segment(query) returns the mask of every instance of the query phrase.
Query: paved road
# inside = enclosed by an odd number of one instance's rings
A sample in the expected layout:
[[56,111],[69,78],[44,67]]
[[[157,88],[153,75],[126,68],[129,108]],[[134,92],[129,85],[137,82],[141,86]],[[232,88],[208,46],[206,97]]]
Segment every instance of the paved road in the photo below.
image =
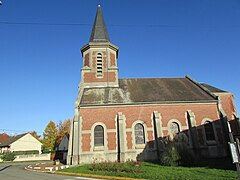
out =
[[23,168],[28,165],[30,164],[28,163],[0,163],[0,180],[94,180],[90,178],[79,177],[69,176],[55,174],[45,173],[36,172],[28,171]]

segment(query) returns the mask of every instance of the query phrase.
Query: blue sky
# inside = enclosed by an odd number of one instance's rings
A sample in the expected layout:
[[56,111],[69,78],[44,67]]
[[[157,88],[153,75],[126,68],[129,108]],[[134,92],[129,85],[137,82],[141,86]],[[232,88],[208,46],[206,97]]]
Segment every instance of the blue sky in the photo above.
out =
[[[57,122],[72,117],[74,113],[74,103],[77,96],[82,60],[80,48],[88,42],[99,0],[73,0],[69,1],[57,0],[43,0],[39,1],[25,0],[3,0],[3,4],[0,8],[0,84],[0,133],[4,132],[11,134],[34,130],[41,133],[50,120]],[[182,77],[189,75],[199,82],[204,82],[231,92],[235,95],[235,102],[239,113],[240,111],[240,24],[240,0],[202,0],[198,1],[186,0],[130,0],[102,0],[101,5],[111,42],[119,47],[118,65],[120,78],[147,77]]]

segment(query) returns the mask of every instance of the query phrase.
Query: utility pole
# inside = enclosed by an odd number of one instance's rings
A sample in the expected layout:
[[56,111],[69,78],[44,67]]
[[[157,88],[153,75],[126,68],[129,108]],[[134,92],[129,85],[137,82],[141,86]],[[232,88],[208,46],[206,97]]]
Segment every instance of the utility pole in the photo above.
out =
[[239,155],[240,157],[239,141],[236,137],[236,141],[235,143],[234,138],[232,134],[230,123],[227,120],[228,133],[230,141],[229,143],[231,155],[232,155],[233,162],[236,166],[237,174],[237,179],[240,180],[240,160],[238,159],[240,159]]

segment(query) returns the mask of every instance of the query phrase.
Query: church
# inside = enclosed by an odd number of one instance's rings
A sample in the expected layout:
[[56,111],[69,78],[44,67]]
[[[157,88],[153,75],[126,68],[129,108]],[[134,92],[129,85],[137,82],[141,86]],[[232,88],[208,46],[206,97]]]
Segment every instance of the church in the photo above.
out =
[[67,164],[87,164],[99,161],[118,161],[123,162],[129,160],[135,160],[152,161],[157,160],[164,150],[164,145],[160,140],[168,136],[180,133],[184,133],[188,142],[188,148],[196,152],[202,157],[212,158],[229,156],[228,143],[228,130],[227,125],[229,121],[236,133],[239,129],[237,113],[234,103],[234,97],[231,93],[204,83],[200,83],[188,76],[177,78],[126,78],[122,79],[118,77],[118,47],[111,43],[103,17],[100,5],[99,4],[97,11],[89,42],[81,48],[83,60],[83,66],[81,70],[81,80],[77,99],[75,103],[75,113],[71,123],[71,128],[68,151]]

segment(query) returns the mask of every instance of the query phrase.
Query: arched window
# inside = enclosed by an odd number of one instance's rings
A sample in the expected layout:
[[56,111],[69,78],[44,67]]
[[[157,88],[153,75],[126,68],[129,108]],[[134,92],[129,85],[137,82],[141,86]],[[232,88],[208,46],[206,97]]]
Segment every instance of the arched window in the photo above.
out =
[[135,143],[138,144],[145,144],[145,143],[144,128],[142,124],[139,123],[135,125],[135,130],[134,128],[135,132]]
[[104,129],[101,125],[97,125],[94,129],[94,146],[104,146]]
[[204,126],[206,138],[207,141],[214,141],[215,140],[215,136],[213,127],[212,122],[208,121],[205,121]]
[[170,133],[172,134],[176,134],[180,132],[179,124],[175,122],[173,122],[171,123],[169,129],[170,127]]
[[97,77],[102,77],[103,73],[103,61],[102,54],[100,53],[97,54],[97,59],[95,60],[97,60],[96,64],[97,70],[97,75],[96,73]]

